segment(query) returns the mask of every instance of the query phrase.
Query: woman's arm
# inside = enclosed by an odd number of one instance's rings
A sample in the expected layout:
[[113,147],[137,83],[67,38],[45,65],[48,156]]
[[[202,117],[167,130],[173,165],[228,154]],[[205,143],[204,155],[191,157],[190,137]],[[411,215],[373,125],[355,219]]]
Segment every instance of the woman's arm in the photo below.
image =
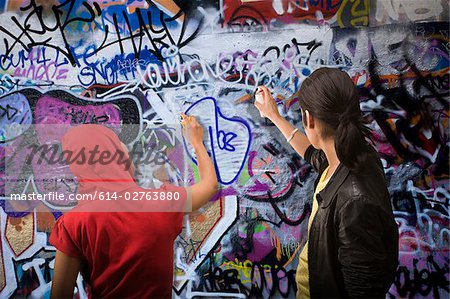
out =
[[62,298],[73,298],[74,289],[76,281],[80,268],[80,260],[76,258],[69,256],[58,250],[57,249],[56,255],[53,276],[51,292],[51,298],[57,299]]
[[185,124],[183,130],[183,132],[193,147],[197,158],[198,169],[201,181],[191,186],[192,206],[192,211],[197,210],[208,202],[211,197],[218,191],[218,181],[213,163],[202,141],[203,137],[203,129],[194,116],[187,117],[183,115]]
[[[264,86],[260,86],[259,88],[263,93],[263,102],[255,102],[255,105],[262,115],[263,116],[269,118],[282,133],[287,140],[291,135],[295,128],[295,127],[291,124],[279,114],[276,103],[269,90]],[[289,143],[300,156],[304,158],[306,150],[311,144],[305,134],[304,134],[299,131],[294,134],[294,136]]]
[[363,197],[351,198],[343,205],[338,214],[338,256],[344,281],[345,288],[350,298],[384,298],[390,284],[386,284],[387,278],[393,275],[389,271],[396,268],[389,259],[389,252],[387,252],[387,244],[385,224],[390,217],[387,212],[367,198]]

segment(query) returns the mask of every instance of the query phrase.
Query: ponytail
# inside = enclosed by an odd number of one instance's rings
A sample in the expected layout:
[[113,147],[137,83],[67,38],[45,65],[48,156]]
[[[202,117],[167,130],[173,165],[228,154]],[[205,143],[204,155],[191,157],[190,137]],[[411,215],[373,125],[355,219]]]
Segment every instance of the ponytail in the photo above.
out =
[[366,162],[369,151],[368,144],[365,138],[370,134],[370,129],[365,125],[361,114],[350,114],[346,112],[340,115],[339,119],[339,123],[335,132],[334,142],[337,156],[342,163],[350,170],[354,172],[359,172]]
[[359,172],[364,165],[366,160],[371,152],[370,147],[365,138],[369,136],[370,130],[365,124],[360,108],[358,91],[352,80],[347,73],[335,68],[322,67],[314,71],[302,84],[301,88],[294,96],[298,97],[300,106],[303,110],[307,110],[316,118],[325,124],[323,134],[325,136],[334,134],[335,150],[340,161],[353,172]]

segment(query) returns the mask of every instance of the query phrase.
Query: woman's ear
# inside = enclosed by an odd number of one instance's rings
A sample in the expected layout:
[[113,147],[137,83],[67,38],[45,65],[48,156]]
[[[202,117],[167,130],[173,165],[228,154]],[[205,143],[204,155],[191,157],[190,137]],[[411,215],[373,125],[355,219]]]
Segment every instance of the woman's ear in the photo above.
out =
[[305,119],[306,123],[305,121],[306,126],[310,129],[313,129],[314,127],[314,119],[312,115],[310,114],[308,110],[305,110]]

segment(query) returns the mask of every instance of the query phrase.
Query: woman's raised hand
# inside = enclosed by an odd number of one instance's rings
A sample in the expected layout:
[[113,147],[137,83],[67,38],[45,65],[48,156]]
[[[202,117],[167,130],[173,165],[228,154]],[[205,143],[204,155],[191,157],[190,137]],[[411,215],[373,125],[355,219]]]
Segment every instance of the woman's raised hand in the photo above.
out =
[[254,103],[257,109],[259,110],[262,117],[266,117],[271,120],[272,120],[277,117],[280,116],[276,103],[270,92],[266,86],[259,86],[255,94],[255,99],[256,97],[255,103]]

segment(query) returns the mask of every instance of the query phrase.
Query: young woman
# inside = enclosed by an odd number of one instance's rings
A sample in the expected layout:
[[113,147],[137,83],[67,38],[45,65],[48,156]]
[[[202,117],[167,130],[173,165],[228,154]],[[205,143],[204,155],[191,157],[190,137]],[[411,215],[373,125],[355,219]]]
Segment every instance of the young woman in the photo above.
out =
[[[49,241],[57,248],[51,294],[51,298],[72,298],[78,272],[82,273],[85,280],[90,285],[92,298],[170,298],[172,293],[173,271],[173,248],[174,240],[181,231],[185,204],[194,211],[206,204],[219,187],[213,164],[202,141],[203,129],[194,117],[184,116],[184,124],[183,133],[194,149],[197,157],[200,182],[188,188],[165,185],[159,189],[148,190],[139,187],[134,181],[133,164],[126,168],[117,154],[117,160],[112,158],[106,164],[100,160],[98,156],[109,157],[118,152],[124,154],[128,158],[128,153],[115,133],[108,128],[98,125],[82,125],[71,129],[62,137],[62,149],[74,153],[77,159],[68,164],[79,182],[77,194],[102,194],[132,195],[136,193],[149,195],[154,199],[156,191],[161,199],[164,194],[166,200],[145,201],[141,206],[137,206],[140,202],[117,200],[108,201],[98,200],[87,203],[79,202],[76,208],[60,217],[56,222]],[[81,152],[93,152],[95,150],[99,155],[89,162],[76,155]],[[179,200],[167,201],[169,192],[174,199],[177,192]],[[140,207],[145,211],[155,211],[150,213],[138,212]]]
[[366,141],[368,129],[364,124],[359,104],[358,92],[350,77],[345,72],[332,68],[322,68],[313,72],[303,83],[296,95],[299,99],[305,135],[300,132],[279,115],[277,105],[268,89],[262,85],[257,91],[262,93],[262,100],[254,103],[262,115],[268,118],[276,125],[299,155],[309,162],[318,174],[315,184],[312,209],[308,225],[308,236],[307,241],[300,255],[296,278],[298,298],[338,298],[349,297],[372,298],[384,298],[393,280],[398,262],[398,229],[393,214],[382,165],[377,153]]

